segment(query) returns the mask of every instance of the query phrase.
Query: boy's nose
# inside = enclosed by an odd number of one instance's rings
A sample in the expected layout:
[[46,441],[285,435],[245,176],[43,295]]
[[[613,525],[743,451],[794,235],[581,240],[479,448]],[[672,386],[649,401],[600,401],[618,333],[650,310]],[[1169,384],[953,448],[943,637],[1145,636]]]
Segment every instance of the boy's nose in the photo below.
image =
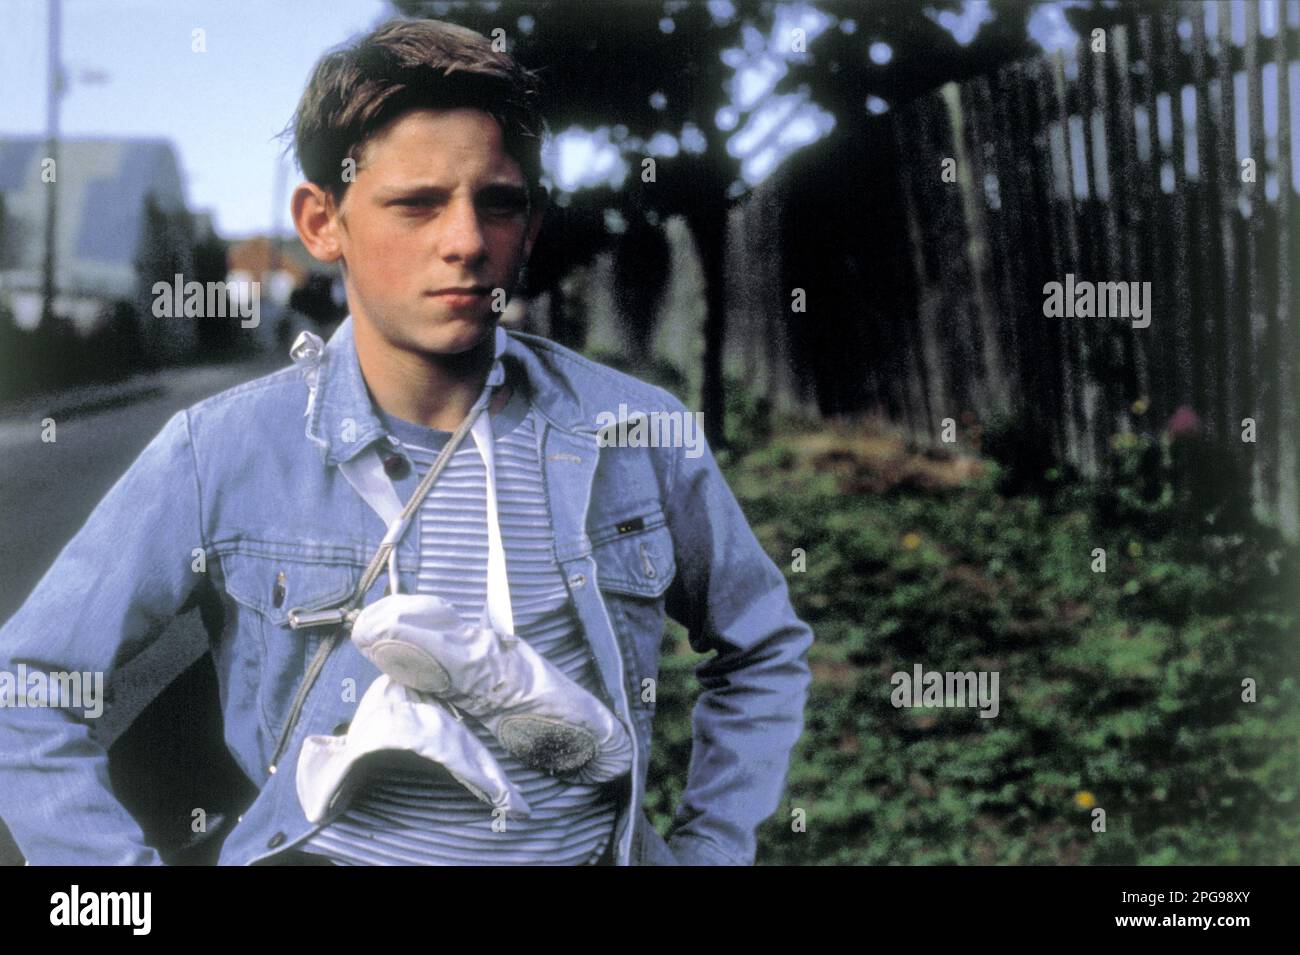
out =
[[466,201],[450,202],[443,213],[440,240],[442,256],[447,259],[459,259],[466,262],[472,262],[486,254],[486,244],[478,213],[472,202]]

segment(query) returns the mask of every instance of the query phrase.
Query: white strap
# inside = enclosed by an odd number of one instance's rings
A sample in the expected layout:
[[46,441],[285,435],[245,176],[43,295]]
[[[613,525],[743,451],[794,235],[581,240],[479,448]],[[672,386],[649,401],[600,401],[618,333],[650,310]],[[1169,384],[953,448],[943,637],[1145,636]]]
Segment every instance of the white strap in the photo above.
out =
[[[392,540],[396,544],[406,530],[401,518],[403,505],[384,468],[382,460],[377,450],[371,447],[366,452],[340,464],[340,469],[350,484],[380,517],[388,528],[384,541]],[[395,545],[388,559],[389,584],[391,593],[399,593],[399,580],[397,572],[397,549]]]
[[[499,521],[494,462],[494,435],[489,414],[482,414],[475,422],[471,432],[484,463],[486,492],[486,516],[489,546],[486,588],[486,600],[481,625],[490,627],[501,634],[515,634],[505,556]],[[505,382],[504,368],[500,361],[508,342],[506,331],[499,323],[495,329],[495,362],[489,374],[484,392],[489,397],[494,389]]]
[[[487,591],[482,623],[504,634],[514,634],[514,628],[504,548],[499,522],[494,463],[494,435],[488,413],[483,413],[475,421],[471,433],[484,463],[486,492],[486,514],[488,539]],[[372,448],[339,466],[345,478],[388,527],[385,539],[395,543],[405,534],[406,526],[401,520],[403,506],[376,450]],[[499,362],[507,343],[506,331],[498,325],[495,337],[496,362],[474,407],[490,402],[494,388],[504,383],[504,372]],[[388,567],[391,594],[400,593],[396,562],[397,550],[395,546],[389,556]]]
[[474,424],[471,432],[484,463],[486,479],[486,507],[488,542],[487,597],[484,615],[488,626],[502,634],[514,634],[514,629],[504,550],[499,522],[494,464],[494,435],[487,415],[481,415]]

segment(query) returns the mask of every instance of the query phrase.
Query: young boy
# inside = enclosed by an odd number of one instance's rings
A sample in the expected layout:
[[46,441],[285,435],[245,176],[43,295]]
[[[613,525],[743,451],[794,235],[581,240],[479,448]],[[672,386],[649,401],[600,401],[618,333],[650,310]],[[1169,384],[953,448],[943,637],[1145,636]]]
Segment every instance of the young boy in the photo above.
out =
[[[307,335],[294,347],[295,366],[224,392],[175,415],[98,506],[0,635],[0,669],[112,673],[154,639],[171,617],[202,599],[221,610],[209,627],[229,750],[260,793],[222,844],[220,863],[465,864],[753,864],[756,827],[777,808],[792,747],[802,731],[811,630],[793,613],[782,574],[760,548],[707,447],[618,445],[602,427],[623,409],[682,422],[691,415],[672,395],[535,336],[502,330],[496,322],[539,233],[547,195],[539,183],[542,124],[533,77],[477,33],[440,22],[396,20],[319,62],[294,117],[295,149],[306,179],[292,195],[292,215],[304,246],[321,262],[340,262],[351,313],[326,345]],[[337,634],[344,607],[386,534],[395,543],[392,562],[369,583],[359,608],[390,599],[435,601],[502,647],[528,645],[534,669],[609,722],[602,755],[617,775],[559,773],[521,755],[487,710],[475,717],[399,686],[400,706],[359,710],[381,675],[375,651]],[[109,788],[105,753],[70,709],[0,708],[0,813],[31,864],[159,864],[161,859]],[[665,612],[687,627],[694,649],[715,654],[700,665],[689,776],[667,843],[642,812]],[[303,753],[359,753],[374,750],[350,767],[346,794],[322,783]],[[472,770],[512,788],[529,812],[508,815],[465,781]],[[394,518],[452,437],[461,441],[407,523]],[[426,744],[451,742],[457,751],[433,760]],[[329,811],[314,822],[305,807],[318,796]]]

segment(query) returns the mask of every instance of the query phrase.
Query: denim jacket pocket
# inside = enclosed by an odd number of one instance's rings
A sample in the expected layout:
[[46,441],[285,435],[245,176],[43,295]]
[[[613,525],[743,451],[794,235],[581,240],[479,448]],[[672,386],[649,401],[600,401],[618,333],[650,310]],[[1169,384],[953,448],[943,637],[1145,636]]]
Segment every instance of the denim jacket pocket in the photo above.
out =
[[591,535],[593,557],[597,570],[597,581],[625,658],[631,661],[627,675],[629,697],[633,712],[654,713],[655,693],[665,616],[665,594],[676,573],[672,536],[665,523],[662,510],[642,507],[616,521],[594,529]]
[[316,649],[333,631],[329,626],[293,630],[289,625],[290,612],[320,610],[339,605],[351,595],[359,579],[360,568],[349,562],[334,562],[287,554],[289,549],[240,549],[221,555],[226,591],[238,606],[241,620],[234,638],[245,642],[245,653],[258,653],[256,696],[263,728],[270,738],[278,738],[287,719],[289,707]]

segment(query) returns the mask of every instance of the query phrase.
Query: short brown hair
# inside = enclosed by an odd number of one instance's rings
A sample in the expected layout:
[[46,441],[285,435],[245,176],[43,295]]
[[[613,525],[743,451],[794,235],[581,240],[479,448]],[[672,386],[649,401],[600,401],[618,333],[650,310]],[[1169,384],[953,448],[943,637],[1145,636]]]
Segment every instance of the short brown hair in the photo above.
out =
[[388,122],[410,109],[471,107],[491,113],[501,128],[505,150],[518,164],[535,203],[541,192],[541,144],[548,128],[539,108],[538,78],[505,53],[495,51],[487,37],[465,27],[435,20],[400,18],[386,22],[371,33],[324,55],[318,62],[291,121],[294,151],[305,178],[332,193],[336,201],[341,201],[348,184],[341,175],[345,158],[359,162],[366,142]]

